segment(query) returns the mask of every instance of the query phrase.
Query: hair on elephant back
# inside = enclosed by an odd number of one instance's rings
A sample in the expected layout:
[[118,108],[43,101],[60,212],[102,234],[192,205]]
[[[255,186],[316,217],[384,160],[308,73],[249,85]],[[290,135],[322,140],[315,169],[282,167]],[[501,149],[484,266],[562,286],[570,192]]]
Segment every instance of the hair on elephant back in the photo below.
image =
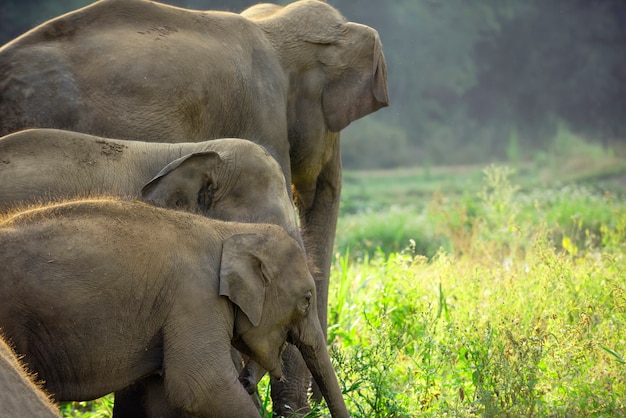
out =
[[[268,4],[254,6],[240,13],[187,10],[149,1],[100,0],[88,6],[46,22],[0,48],[0,113],[3,117],[0,135],[34,127],[67,129],[104,137],[159,142],[201,141],[224,137],[250,138],[270,151],[282,169],[290,196],[293,188],[306,249],[318,271],[315,275],[318,312],[324,333],[327,323],[328,284],[341,187],[340,131],[353,121],[388,105],[387,70],[380,37],[373,28],[349,21],[335,8],[323,1],[299,0],[283,6]],[[302,361],[290,360],[286,363],[287,389],[274,391],[283,384],[275,381],[271,391],[277,414],[287,414],[292,410],[306,410],[309,379]],[[285,357],[294,349],[287,347]]]
[[36,376],[31,375],[26,371],[18,358],[11,348],[4,339],[0,337],[0,416],[7,417],[36,417],[45,418],[60,417],[58,409],[50,400],[47,394],[38,386],[33,381]]

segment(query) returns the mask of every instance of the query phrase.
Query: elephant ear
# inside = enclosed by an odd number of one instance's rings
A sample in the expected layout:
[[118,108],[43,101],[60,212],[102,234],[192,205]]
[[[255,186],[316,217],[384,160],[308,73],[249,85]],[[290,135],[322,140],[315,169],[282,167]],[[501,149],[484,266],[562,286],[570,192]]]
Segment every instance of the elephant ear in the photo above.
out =
[[[164,184],[165,178],[179,174],[181,179],[181,183],[189,185],[199,181],[203,185],[198,189],[197,203],[201,212],[205,215],[211,203],[212,188],[216,182],[215,177],[219,167],[223,161],[219,154],[213,151],[203,151],[188,154],[173,161],[168,164],[163,168],[147,183],[143,187],[140,195],[143,200],[147,200],[154,204],[159,206],[170,207],[168,203],[176,192],[178,192],[177,187],[171,184]],[[163,186],[163,190],[157,190],[159,186]]]
[[329,83],[325,86],[322,95],[322,108],[326,123],[330,131],[339,132],[352,122],[377,110],[388,105],[389,101],[387,83],[387,73],[386,64],[382,50],[382,45],[376,33],[375,35],[372,67],[371,72],[357,67],[347,67],[340,78]]
[[226,296],[244,312],[254,327],[258,326],[261,320],[267,285],[269,285],[270,277],[266,264],[263,260],[262,252],[266,245],[266,237],[261,234],[238,234],[227,238],[223,241],[223,246],[220,270],[220,281],[219,292],[220,296]]

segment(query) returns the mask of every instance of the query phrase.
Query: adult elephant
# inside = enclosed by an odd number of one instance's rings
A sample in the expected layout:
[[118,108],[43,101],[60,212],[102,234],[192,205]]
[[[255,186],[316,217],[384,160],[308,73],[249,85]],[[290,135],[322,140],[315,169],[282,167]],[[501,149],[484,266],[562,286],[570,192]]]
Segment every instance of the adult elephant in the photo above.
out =
[[281,349],[287,341],[297,345],[324,395],[333,417],[349,417],[331,362],[316,311],[315,286],[300,245],[277,225],[224,222],[179,211],[166,210],[138,202],[98,199],[52,205],[19,213],[0,223],[0,326],[30,369],[44,381],[45,388],[57,401],[93,399],[123,388],[138,380],[160,375],[164,397],[151,405],[151,416],[239,417],[260,417],[259,411],[241,384],[231,357],[231,344],[257,362],[276,379],[283,379]]
[[[324,333],[326,329],[328,282],[341,188],[341,169],[339,132],[352,121],[388,105],[386,66],[378,33],[372,28],[348,21],[333,7],[319,0],[299,0],[284,7],[272,5],[255,6],[241,14],[193,11],[141,0],[104,0],[44,23],[0,48],[0,135],[30,127],[52,127],[123,139],[174,142],[182,138],[197,141],[220,137],[250,138],[269,149],[281,165],[288,183],[292,184],[307,252],[315,267],[318,310]],[[306,392],[308,377],[296,350],[291,347],[285,351],[287,385],[272,381],[272,396],[278,413],[285,414],[307,407]]]

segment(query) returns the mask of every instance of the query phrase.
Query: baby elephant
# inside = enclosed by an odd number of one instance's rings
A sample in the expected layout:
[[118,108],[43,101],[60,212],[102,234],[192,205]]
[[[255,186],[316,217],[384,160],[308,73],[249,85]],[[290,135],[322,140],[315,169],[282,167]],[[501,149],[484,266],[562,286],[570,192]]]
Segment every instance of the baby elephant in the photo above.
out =
[[0,338],[0,417],[26,417],[49,418],[60,417],[58,410],[43,392],[43,391],[32,382],[31,377],[26,372],[16,356],[4,340]]
[[301,248],[283,229],[275,225],[222,222],[187,213],[159,208],[139,202],[102,199],[63,203],[19,213],[0,223],[0,325],[29,369],[45,382],[45,388],[57,401],[93,399],[125,387],[135,381],[161,375],[167,408],[194,416],[243,417],[259,416],[259,411],[240,382],[230,352],[231,344],[257,362],[275,378],[282,379],[281,351],[287,341],[296,345],[320,388],[334,417],[348,417],[317,315],[315,285]]
[[52,129],[29,129],[0,138],[0,212],[6,212],[13,208],[46,201],[91,196],[108,195],[122,197],[136,197],[158,206],[180,209],[223,220],[270,223],[282,226],[295,238],[300,240],[292,200],[281,168],[272,156],[263,148],[247,140],[231,138],[194,143],[168,144],[110,139],[74,132]]

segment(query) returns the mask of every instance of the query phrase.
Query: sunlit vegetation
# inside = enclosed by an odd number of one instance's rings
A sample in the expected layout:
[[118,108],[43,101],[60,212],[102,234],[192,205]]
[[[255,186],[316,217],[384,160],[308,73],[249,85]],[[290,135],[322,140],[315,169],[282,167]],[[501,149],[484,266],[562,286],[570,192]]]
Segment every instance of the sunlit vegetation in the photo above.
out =
[[[491,167],[483,171],[483,180],[474,197],[450,198],[440,192],[419,211],[412,207],[362,215],[345,215],[338,234],[357,237],[353,240],[345,239],[347,250],[338,252],[331,282],[330,336],[336,363],[354,416],[620,416],[626,414],[626,342],[621,331],[626,325],[626,202],[620,197],[573,185],[557,189],[520,191],[510,180],[511,169]],[[379,233],[385,226],[405,238],[405,248],[398,251],[393,232]],[[441,246],[437,249],[422,242],[431,239]]]

